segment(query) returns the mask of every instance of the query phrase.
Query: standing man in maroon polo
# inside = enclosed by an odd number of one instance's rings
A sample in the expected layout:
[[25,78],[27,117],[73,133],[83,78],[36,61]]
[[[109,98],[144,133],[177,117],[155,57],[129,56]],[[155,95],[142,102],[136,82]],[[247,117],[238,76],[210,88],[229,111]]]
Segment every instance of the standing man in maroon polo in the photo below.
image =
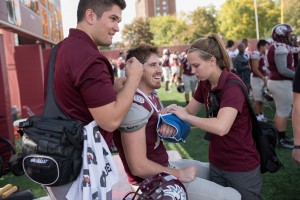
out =
[[[114,76],[113,69],[108,59],[98,50],[97,46],[108,46],[112,44],[112,38],[120,30],[118,25],[122,18],[122,11],[126,6],[125,0],[80,0],[78,5],[77,16],[77,25],[76,29],[70,29],[69,35],[60,45],[57,51],[55,66],[54,83],[54,91],[56,100],[61,110],[70,117],[82,121],[85,126],[95,120],[99,127],[101,133],[108,132],[112,132],[119,126],[129,109],[143,72],[143,66],[137,59],[133,58],[126,62],[126,77],[115,81]],[[66,199],[66,196],[73,182],[57,187],[46,187],[51,199]],[[106,199],[112,199],[111,191],[107,190]],[[102,139],[101,142],[106,142]]]

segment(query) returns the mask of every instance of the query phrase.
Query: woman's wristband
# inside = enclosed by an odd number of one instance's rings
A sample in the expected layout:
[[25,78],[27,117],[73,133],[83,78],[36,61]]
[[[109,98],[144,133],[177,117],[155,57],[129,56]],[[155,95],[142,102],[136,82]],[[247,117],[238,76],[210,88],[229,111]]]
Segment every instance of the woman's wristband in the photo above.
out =
[[300,149],[300,145],[294,145],[294,149]]

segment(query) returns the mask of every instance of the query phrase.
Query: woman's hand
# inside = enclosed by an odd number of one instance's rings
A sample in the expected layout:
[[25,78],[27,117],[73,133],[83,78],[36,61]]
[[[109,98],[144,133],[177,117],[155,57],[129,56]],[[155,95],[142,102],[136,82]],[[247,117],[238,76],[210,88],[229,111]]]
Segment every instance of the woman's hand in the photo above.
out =
[[162,109],[160,112],[160,114],[165,114],[170,113],[170,110],[172,107],[176,107],[178,105],[176,104],[172,104],[168,106],[167,107]]
[[186,121],[188,116],[190,115],[186,112],[186,109],[180,106],[174,105],[176,106],[171,106],[173,107],[169,108],[169,112],[173,113],[178,117],[184,121]]

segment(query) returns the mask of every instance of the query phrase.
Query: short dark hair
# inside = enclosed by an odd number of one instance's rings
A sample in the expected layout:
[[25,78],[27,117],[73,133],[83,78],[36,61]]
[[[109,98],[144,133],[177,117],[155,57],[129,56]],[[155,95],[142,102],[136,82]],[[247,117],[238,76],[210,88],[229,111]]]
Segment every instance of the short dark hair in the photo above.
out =
[[232,40],[228,40],[227,43],[227,48],[229,48],[233,46],[234,45],[234,41]]
[[243,43],[248,43],[248,39],[245,38],[243,39],[242,40]]
[[257,46],[258,51],[259,49],[259,48],[268,44],[269,44],[266,40],[262,39],[258,41],[256,46]]
[[159,55],[159,52],[157,47],[150,44],[142,44],[137,47],[129,49],[126,54],[126,61],[131,58],[134,57],[140,62],[143,64],[144,64],[149,57],[153,54]]
[[109,10],[113,5],[117,5],[123,10],[125,9],[126,5],[126,4],[125,0],[80,0],[78,5],[77,12],[77,23],[81,22],[84,18],[86,10],[89,9],[93,10],[96,14],[98,18],[100,18],[104,12]]
[[245,44],[245,47],[248,47],[248,41],[245,37],[244,40],[243,38],[241,42]]

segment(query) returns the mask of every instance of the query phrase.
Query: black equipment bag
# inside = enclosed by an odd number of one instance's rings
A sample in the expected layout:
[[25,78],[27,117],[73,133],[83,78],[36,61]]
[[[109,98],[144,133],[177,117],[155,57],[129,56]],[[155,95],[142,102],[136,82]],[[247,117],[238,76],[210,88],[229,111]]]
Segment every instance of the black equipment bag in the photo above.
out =
[[22,144],[22,151],[24,158],[22,163],[25,174],[35,182],[49,186],[56,186],[63,185],[76,179],[80,172],[82,161],[81,155],[82,151],[82,124],[76,120],[66,119],[59,119],[47,118],[36,116],[34,116],[29,118],[26,122],[23,122],[22,126],[24,134]]
[[80,172],[82,164],[83,134],[83,126],[82,122],[70,118],[64,113],[60,109],[55,100],[54,89],[54,67],[56,52],[58,45],[56,45],[51,52],[49,70],[47,93],[43,116],[33,116],[24,121],[19,124],[20,132],[22,136],[22,153],[24,157],[22,164],[25,174],[32,180],[37,183],[48,186],[60,186],[76,180]]
[[24,171],[22,165],[23,159],[23,155],[22,153],[18,153],[13,155],[10,157],[10,159],[8,163],[11,171],[15,176],[20,176],[24,174]]
[[260,155],[261,165],[261,173],[270,172],[270,173],[274,173],[278,171],[279,169],[283,167],[283,166],[276,154],[275,150],[276,142],[277,144],[278,131],[275,127],[275,126],[267,122],[257,121],[257,119],[248,96],[248,94],[245,89],[243,85],[237,80],[236,80],[231,79],[226,82],[232,82],[238,84],[242,90],[246,99],[249,109],[251,115],[252,125],[252,131],[253,137],[256,143],[256,147]]

